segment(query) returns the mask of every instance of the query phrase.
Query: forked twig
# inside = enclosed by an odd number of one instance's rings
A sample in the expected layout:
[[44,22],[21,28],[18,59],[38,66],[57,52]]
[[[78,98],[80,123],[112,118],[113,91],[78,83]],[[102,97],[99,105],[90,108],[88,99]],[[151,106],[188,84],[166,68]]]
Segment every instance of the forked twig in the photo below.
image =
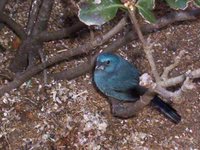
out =
[[168,79],[168,76],[171,71],[176,67],[177,67],[181,60],[184,55],[185,55],[186,51],[182,50],[182,52],[181,50],[176,58],[175,56],[174,63],[165,68],[162,75],[161,74],[161,79],[164,80]]

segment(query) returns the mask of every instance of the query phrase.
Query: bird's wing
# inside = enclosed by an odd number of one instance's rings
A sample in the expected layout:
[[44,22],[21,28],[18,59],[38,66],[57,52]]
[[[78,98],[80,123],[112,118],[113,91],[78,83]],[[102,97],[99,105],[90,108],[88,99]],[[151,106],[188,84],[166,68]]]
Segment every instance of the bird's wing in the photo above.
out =
[[134,81],[133,82],[129,81],[124,81],[120,82],[115,82],[114,86],[113,84],[111,88],[111,89],[117,93],[125,94],[123,95],[132,99],[132,100],[137,99],[141,96],[139,95],[143,95],[142,94],[138,85],[135,86]]
[[113,89],[121,91],[124,91],[132,89],[138,86],[139,84],[139,72],[135,69],[132,68],[132,66],[130,67],[126,65],[127,66],[121,66],[115,69],[118,69],[114,71],[108,78],[108,83],[112,85]]
[[120,77],[119,79],[119,76],[114,76],[108,79],[108,84],[112,86],[109,87],[113,89],[113,90],[121,92],[130,91],[138,87],[138,81],[133,78],[129,79],[131,78],[124,78]]

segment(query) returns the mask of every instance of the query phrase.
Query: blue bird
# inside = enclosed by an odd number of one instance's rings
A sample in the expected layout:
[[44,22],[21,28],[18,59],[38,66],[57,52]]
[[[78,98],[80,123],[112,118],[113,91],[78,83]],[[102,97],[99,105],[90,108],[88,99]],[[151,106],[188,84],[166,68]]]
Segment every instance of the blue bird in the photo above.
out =
[[[123,58],[115,54],[109,53],[101,53],[101,54],[97,56],[96,62],[96,66],[94,72],[94,81],[98,89],[105,95],[109,97],[111,97],[121,101],[128,102],[135,102],[139,100],[140,96],[144,94],[147,90],[139,85],[139,78],[140,74],[136,67]],[[179,123],[181,119],[181,117],[170,105],[166,103],[157,96],[156,96],[152,99],[151,103],[153,103],[155,107],[159,109],[161,112],[175,123]]]

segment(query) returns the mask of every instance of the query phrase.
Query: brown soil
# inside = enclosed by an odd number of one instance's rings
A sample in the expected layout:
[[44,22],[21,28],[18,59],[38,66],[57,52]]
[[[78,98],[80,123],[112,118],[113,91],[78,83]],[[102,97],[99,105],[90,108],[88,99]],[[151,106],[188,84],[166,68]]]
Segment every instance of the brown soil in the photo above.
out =
[[[189,91],[182,96],[183,103],[173,105],[182,117],[182,121],[176,125],[172,123],[156,110],[151,107],[147,107],[139,113],[136,117],[125,120],[116,118],[111,115],[109,105],[104,97],[96,91],[92,82],[92,74],[88,74],[71,81],[51,81],[45,89],[42,85],[43,82],[42,73],[25,83],[18,89],[14,90],[0,98],[0,107],[1,111],[0,116],[1,123],[0,138],[0,149],[91,149],[145,149],[188,149],[195,150],[200,149],[200,95],[199,91],[200,87],[200,82],[196,79],[197,86],[196,90]],[[186,50],[188,53],[183,59],[178,67],[172,71],[171,76],[176,76],[190,69],[194,69],[200,67],[200,29],[200,19],[192,22],[183,22],[179,24],[169,26],[163,30],[150,35],[152,41],[157,41],[154,47],[154,55],[159,72],[162,73],[163,68],[173,63],[173,58],[182,50]],[[150,69],[143,53],[140,42],[133,42],[117,51],[117,53],[127,57],[133,63],[143,72],[150,72]],[[0,42],[11,49],[3,53],[0,53],[0,70],[6,70],[9,64],[10,60],[15,54],[11,46],[12,41],[9,39],[14,39],[14,35],[6,28],[0,34]],[[72,39],[47,43],[45,49],[47,54],[51,54],[56,53],[55,47],[64,48],[72,48],[88,40],[89,34]],[[24,9],[28,2],[24,2],[19,5],[15,18],[19,22],[24,24],[28,8]],[[77,65],[85,60],[81,58],[79,60],[65,63],[55,67],[51,70],[57,70]],[[60,5],[56,5],[53,17],[57,17],[60,12]],[[104,32],[112,26],[106,24],[103,28]],[[0,79],[2,86],[6,81]],[[50,29],[54,29],[53,25]]]

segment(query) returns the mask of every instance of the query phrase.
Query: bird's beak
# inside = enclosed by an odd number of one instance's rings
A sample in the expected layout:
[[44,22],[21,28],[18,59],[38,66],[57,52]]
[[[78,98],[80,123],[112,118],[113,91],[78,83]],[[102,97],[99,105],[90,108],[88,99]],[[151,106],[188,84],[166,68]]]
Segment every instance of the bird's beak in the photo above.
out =
[[97,63],[95,69],[98,70],[104,70],[105,69],[105,65],[101,63]]

